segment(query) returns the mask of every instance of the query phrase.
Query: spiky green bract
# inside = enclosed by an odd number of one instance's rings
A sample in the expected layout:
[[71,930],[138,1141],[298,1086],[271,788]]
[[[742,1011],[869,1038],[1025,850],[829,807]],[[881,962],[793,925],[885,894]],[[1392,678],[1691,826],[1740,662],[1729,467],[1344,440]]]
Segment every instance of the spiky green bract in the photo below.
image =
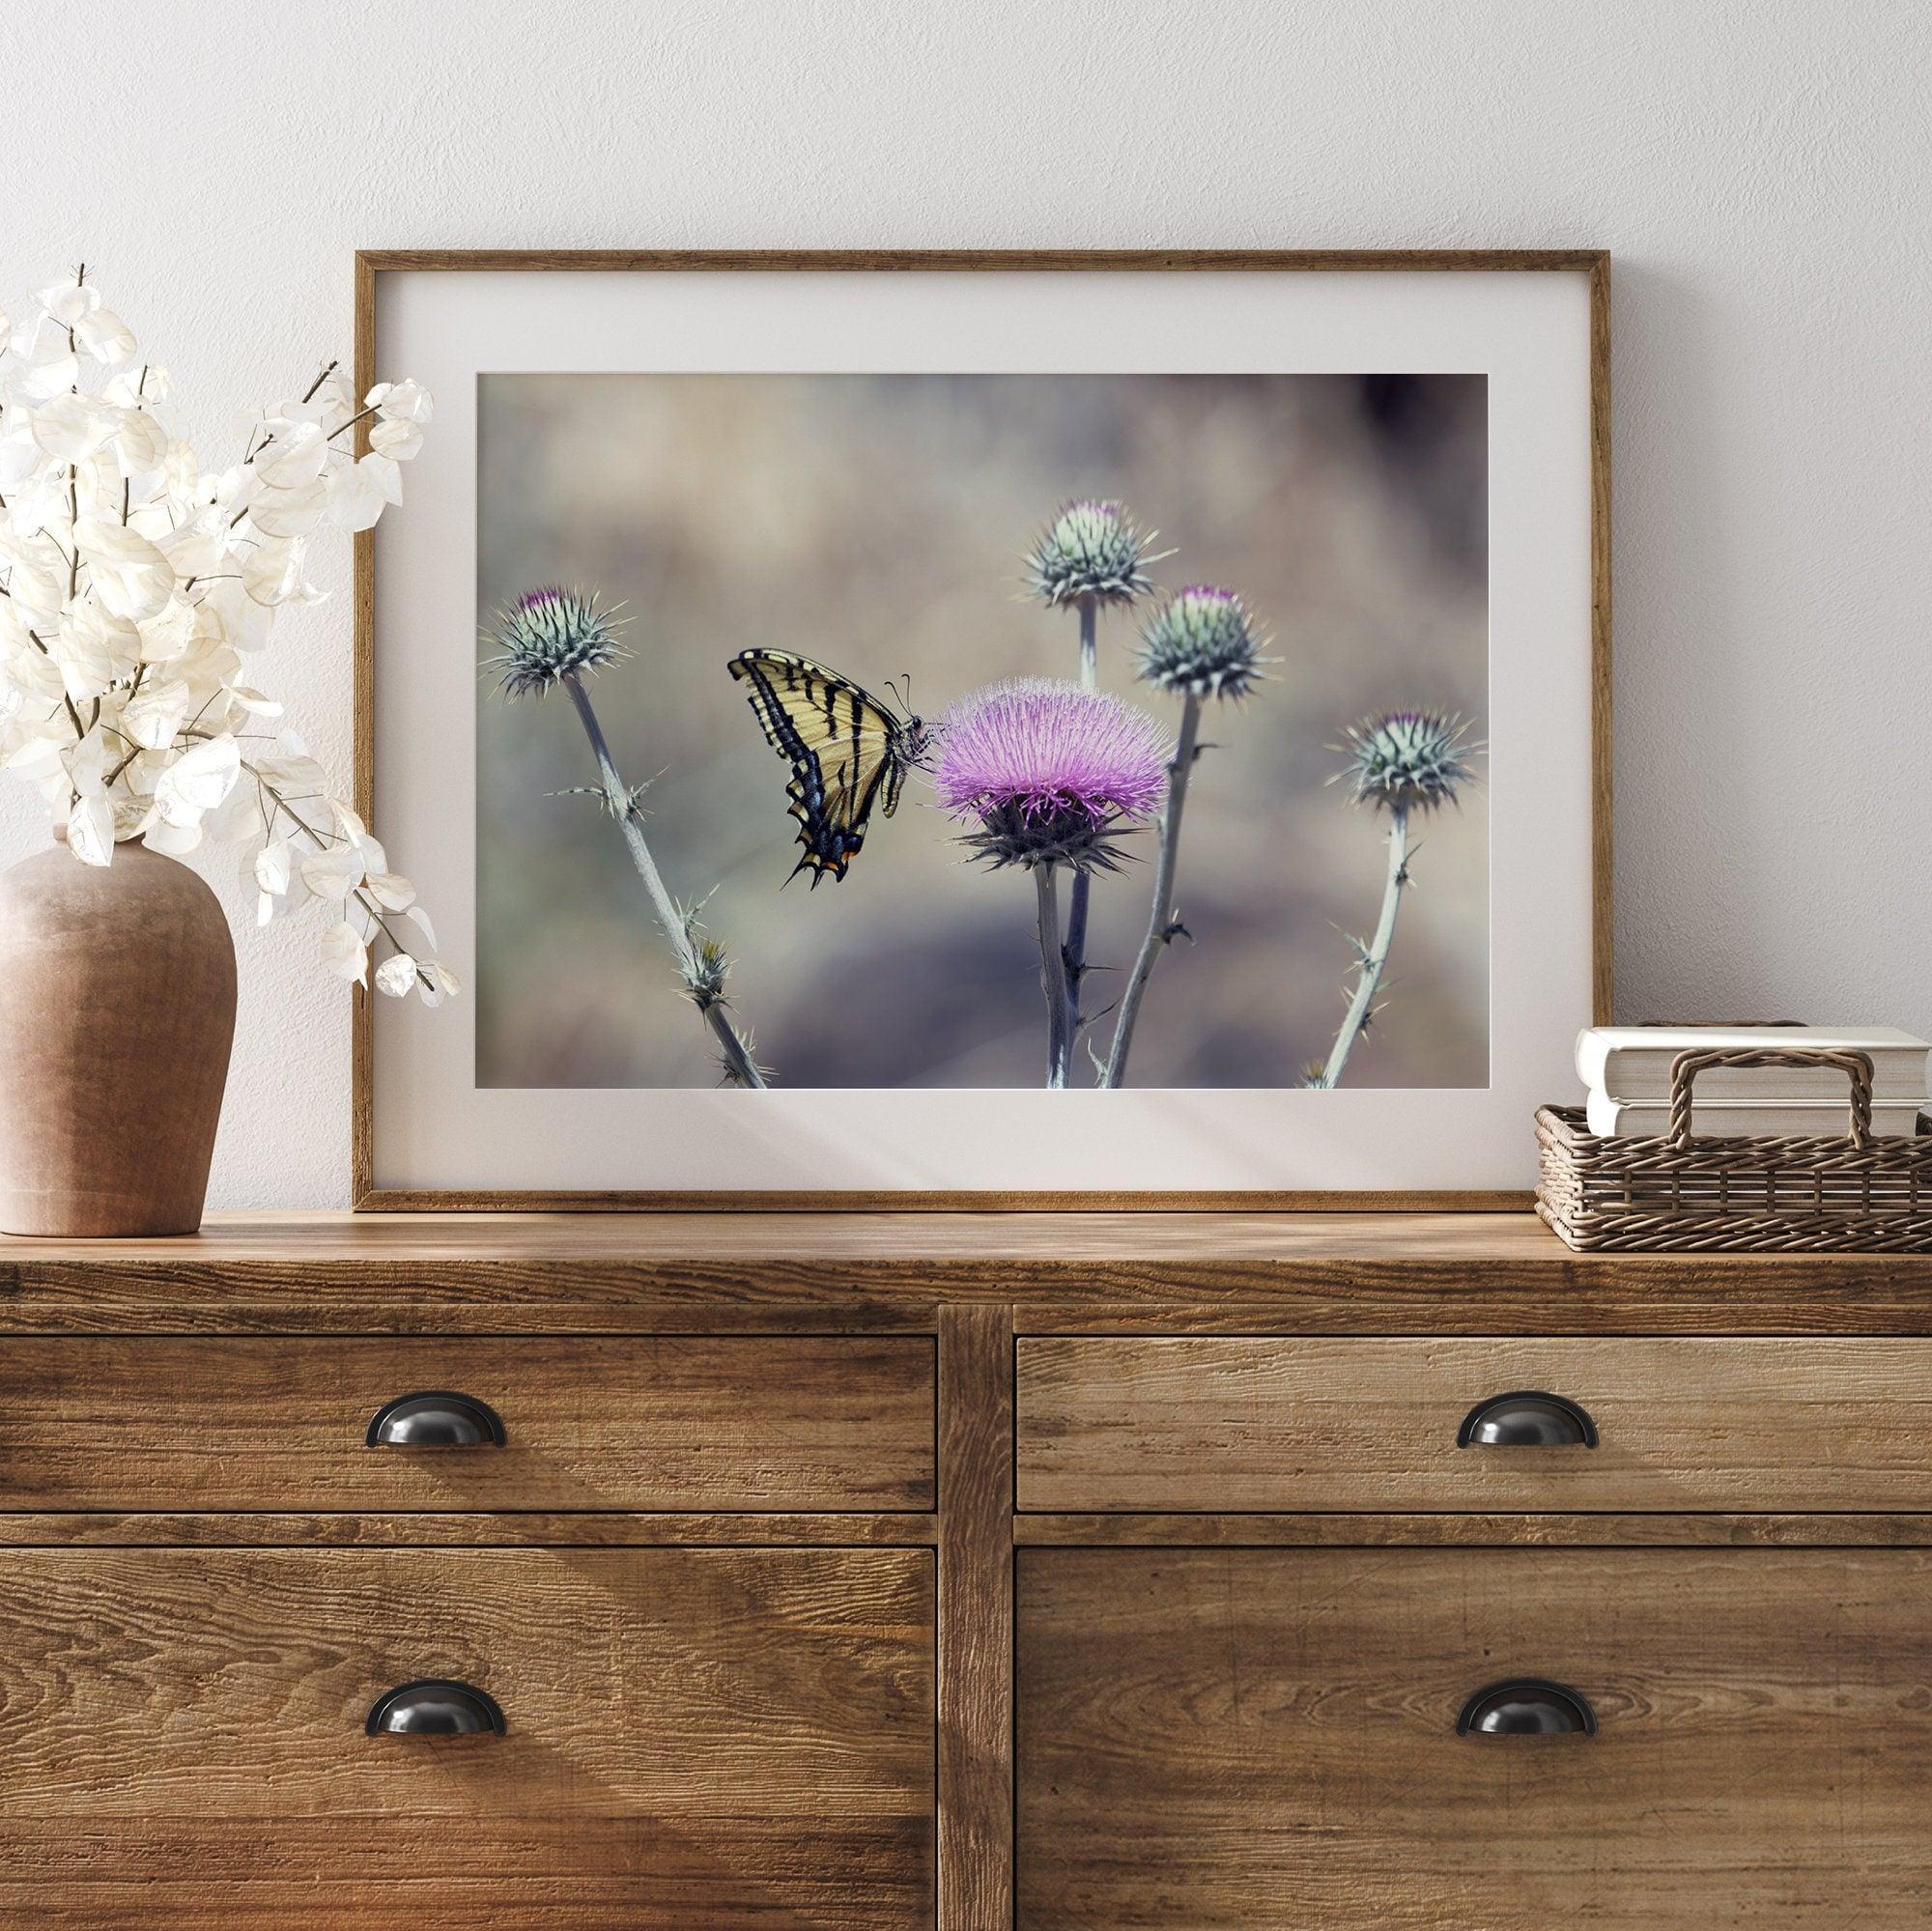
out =
[[626,655],[615,634],[622,627],[614,610],[603,610],[592,596],[553,584],[525,594],[498,615],[489,637],[500,654],[488,662],[498,672],[500,687],[507,696],[543,696],[569,677],[591,673]]
[[1065,504],[1037,538],[1029,560],[1029,587],[1049,606],[1066,606],[1088,598],[1096,604],[1128,603],[1154,587],[1143,569],[1154,532],[1140,532],[1120,502],[1084,498]]
[[1172,694],[1240,700],[1263,676],[1261,648],[1250,614],[1235,592],[1208,585],[1186,585],[1151,616],[1142,633],[1138,676]]
[[729,1004],[724,995],[730,961],[724,944],[704,931],[697,907],[683,910],[683,923],[686,946],[680,971],[686,992],[700,1012],[707,1012],[715,1006]]
[[1343,749],[1351,760],[1341,776],[1350,783],[1354,801],[1404,815],[1429,812],[1456,799],[1459,788],[1474,779],[1467,759],[1478,748],[1463,742],[1466,726],[1460,718],[1439,713],[1404,711],[1386,714],[1349,728]]
[[959,841],[973,857],[994,870],[1010,865],[1029,869],[1065,864],[1078,872],[1118,871],[1123,855],[1118,837],[1127,822],[1111,815],[1097,820],[1079,809],[1065,809],[1030,815],[1019,806],[1009,804],[988,809],[978,829],[961,836]]

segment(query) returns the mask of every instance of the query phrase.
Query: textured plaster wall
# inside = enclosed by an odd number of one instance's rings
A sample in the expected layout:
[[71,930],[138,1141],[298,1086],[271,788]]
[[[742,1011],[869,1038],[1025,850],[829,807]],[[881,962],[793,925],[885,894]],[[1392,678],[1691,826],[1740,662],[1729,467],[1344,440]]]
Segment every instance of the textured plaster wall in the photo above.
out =
[[[1932,14],[1915,0],[1623,0],[1591,6],[1509,0],[582,0],[576,5],[86,0],[0,11],[0,307],[82,258],[176,383],[211,450],[229,433],[232,407],[274,394],[351,339],[351,253],[357,245],[1608,245],[1615,253],[1617,969],[1623,1016],[1772,1014],[1932,1024],[1926,973],[1932,571],[1931,198]],[[349,1158],[348,1008],[299,930],[242,936],[242,1017],[213,1196],[217,1207],[342,1205]],[[347,766],[347,595],[283,631],[265,674],[320,753]],[[40,808],[10,791],[0,803],[0,863],[39,846]],[[218,878],[241,928],[242,894]]]

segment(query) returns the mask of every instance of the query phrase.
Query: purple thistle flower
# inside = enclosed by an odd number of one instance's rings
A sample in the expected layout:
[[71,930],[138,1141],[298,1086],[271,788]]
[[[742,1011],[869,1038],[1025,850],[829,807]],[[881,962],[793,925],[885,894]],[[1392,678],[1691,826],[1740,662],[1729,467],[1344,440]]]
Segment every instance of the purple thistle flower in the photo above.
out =
[[1143,821],[1158,809],[1166,788],[1171,747],[1163,729],[1151,717],[1115,696],[1050,680],[1024,679],[990,686],[956,701],[939,722],[933,781],[941,807],[957,819],[980,819],[980,831],[966,841],[994,865],[1114,866],[1106,836],[1123,821]]

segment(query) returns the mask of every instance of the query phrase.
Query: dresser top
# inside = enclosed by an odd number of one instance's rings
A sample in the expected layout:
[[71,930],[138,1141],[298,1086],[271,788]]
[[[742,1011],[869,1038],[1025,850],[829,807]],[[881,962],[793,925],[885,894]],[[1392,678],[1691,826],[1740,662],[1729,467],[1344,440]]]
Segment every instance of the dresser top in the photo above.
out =
[[1479,1262],[1575,1260],[1532,1212],[589,1212],[216,1213],[193,1236],[94,1241],[0,1236],[0,1265],[48,1262],[190,1265],[254,1262],[338,1264],[503,1261],[663,1263],[693,1260],[926,1263],[947,1265],[1015,1262],[1057,1268],[1095,1262],[1423,1259]]
[[627,1332],[740,1327],[927,1328],[946,1303],[1011,1303],[1022,1326],[1154,1331],[1255,1326],[1310,1332],[1932,1332],[1932,1255],[1576,1255],[1527,1213],[1158,1212],[1035,1213],[454,1213],[217,1215],[194,1237],[86,1242],[0,1237],[0,1332]]

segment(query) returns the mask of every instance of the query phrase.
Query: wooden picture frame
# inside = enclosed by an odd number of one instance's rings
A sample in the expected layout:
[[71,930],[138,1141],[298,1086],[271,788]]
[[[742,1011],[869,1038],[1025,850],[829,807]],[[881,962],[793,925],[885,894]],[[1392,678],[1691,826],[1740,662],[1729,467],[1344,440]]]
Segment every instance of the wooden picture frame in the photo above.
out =
[[[358,395],[377,381],[379,306],[384,279],[406,274],[680,272],[753,273],[1055,271],[1074,274],[1463,272],[1580,275],[1586,279],[1588,307],[1590,940],[1591,1018],[1600,1024],[1611,1018],[1611,693],[1609,254],[1602,250],[1290,250],[962,251],[402,250],[358,251],[355,267],[355,364]],[[358,1211],[483,1210],[944,1210],[1132,1209],[1157,1211],[1223,1209],[1502,1210],[1527,1207],[1529,1195],[1518,1190],[1033,1191],[582,1190],[578,1191],[396,1187],[377,1183],[373,996],[359,987],[354,1000],[352,1202]],[[367,530],[354,538],[354,800],[366,818],[376,820],[376,538]]]

